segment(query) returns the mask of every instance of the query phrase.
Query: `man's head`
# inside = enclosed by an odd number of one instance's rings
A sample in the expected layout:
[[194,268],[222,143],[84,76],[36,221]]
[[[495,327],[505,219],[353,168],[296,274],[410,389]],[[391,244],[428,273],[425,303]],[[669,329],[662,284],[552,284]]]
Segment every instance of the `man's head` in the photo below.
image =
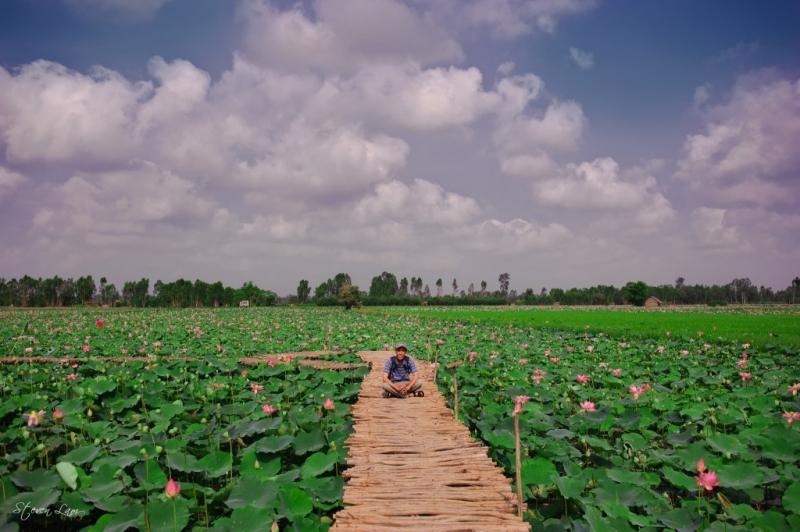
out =
[[406,356],[407,351],[407,347],[404,343],[400,343],[396,345],[395,349],[396,357],[401,360]]

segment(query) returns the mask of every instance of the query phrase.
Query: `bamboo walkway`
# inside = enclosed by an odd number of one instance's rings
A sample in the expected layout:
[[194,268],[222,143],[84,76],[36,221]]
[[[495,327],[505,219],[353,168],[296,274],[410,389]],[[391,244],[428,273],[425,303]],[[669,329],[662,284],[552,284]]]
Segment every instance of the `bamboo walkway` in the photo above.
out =
[[365,363],[372,363],[372,370],[364,379],[359,398],[353,408],[354,430],[347,442],[349,468],[342,473],[348,479],[344,493],[345,508],[337,513],[331,530],[342,532],[358,531],[365,532],[405,529],[425,531],[529,531],[529,526],[517,516],[511,483],[487,455],[487,449],[471,437],[467,428],[456,420],[432,381],[430,363],[419,361],[417,365],[424,382],[425,398],[387,399],[382,397],[381,382],[384,363],[393,353],[384,351],[359,352]]

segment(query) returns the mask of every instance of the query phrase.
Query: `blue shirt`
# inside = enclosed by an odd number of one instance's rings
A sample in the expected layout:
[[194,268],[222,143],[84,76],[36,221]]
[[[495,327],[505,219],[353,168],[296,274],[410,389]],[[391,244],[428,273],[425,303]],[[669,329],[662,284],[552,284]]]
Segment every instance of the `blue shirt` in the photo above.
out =
[[[396,359],[396,355],[387,360],[384,366],[384,373],[389,374],[389,378],[391,382],[405,381],[409,381],[411,373],[416,373],[417,369],[414,360],[409,356],[407,354],[402,362]],[[393,371],[392,369],[392,360],[395,359],[395,366]],[[410,371],[406,371],[406,360]]]

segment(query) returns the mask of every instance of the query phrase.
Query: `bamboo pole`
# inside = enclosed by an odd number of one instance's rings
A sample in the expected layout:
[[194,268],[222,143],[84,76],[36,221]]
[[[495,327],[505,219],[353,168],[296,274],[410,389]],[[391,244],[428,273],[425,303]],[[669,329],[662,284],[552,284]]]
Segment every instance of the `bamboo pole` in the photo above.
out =
[[521,518],[523,514],[522,497],[521,466],[521,449],[519,423],[519,414],[515,412],[514,417],[515,449],[515,460],[516,482],[517,505],[518,515]]

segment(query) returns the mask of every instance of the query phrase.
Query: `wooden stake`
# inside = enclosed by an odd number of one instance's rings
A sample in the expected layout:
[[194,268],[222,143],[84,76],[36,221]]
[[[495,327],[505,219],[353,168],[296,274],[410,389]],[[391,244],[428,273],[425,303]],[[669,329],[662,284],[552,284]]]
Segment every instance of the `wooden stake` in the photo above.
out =
[[459,407],[458,390],[457,369],[453,372],[454,390],[454,415],[456,420],[458,420]]
[[523,510],[521,472],[521,449],[519,423],[519,414],[514,414],[514,421],[515,445],[515,460],[516,480],[516,484],[518,515],[521,518],[523,514]]

